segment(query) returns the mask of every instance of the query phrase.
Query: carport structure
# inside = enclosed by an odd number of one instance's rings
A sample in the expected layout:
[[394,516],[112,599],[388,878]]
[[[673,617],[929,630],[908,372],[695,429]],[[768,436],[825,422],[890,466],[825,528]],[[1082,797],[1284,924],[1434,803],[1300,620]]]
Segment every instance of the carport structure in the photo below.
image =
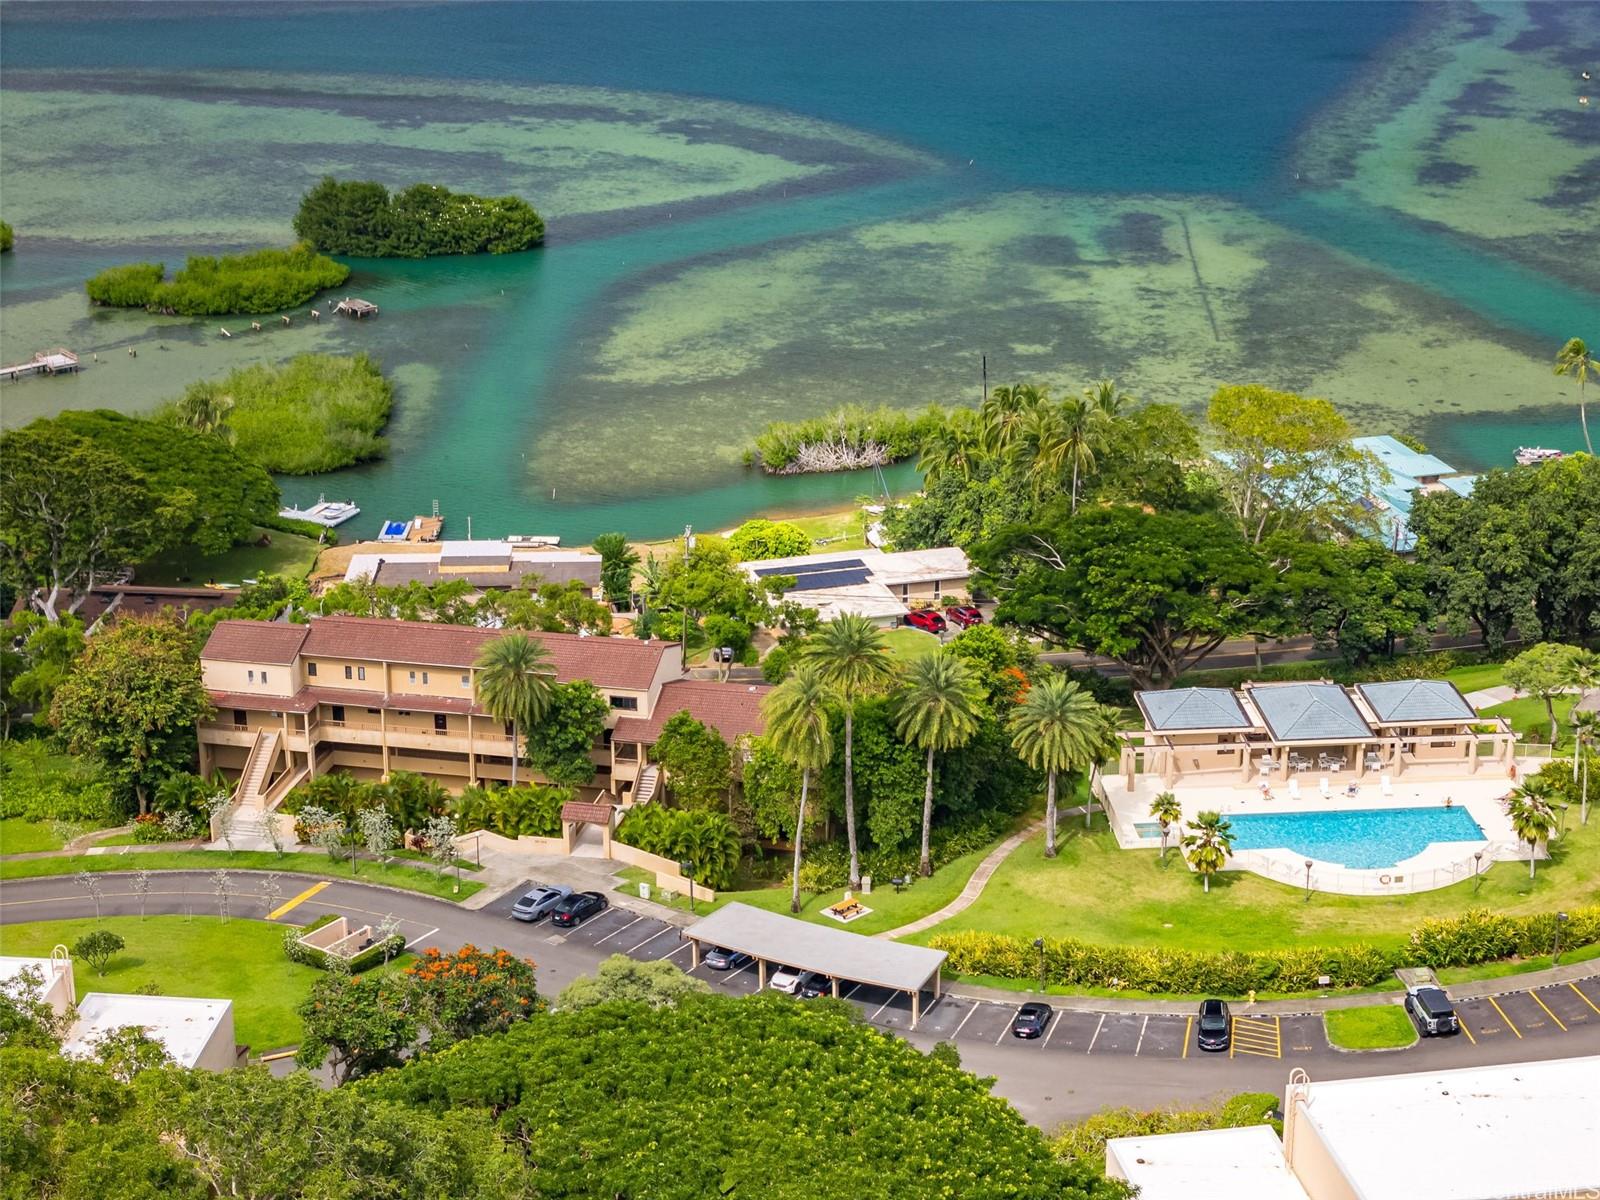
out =
[[910,994],[912,1007],[911,1028],[915,1028],[921,1017],[922,991],[929,990],[936,1002],[941,994],[943,951],[882,940],[798,920],[734,901],[684,930],[682,935],[691,945],[692,967],[699,967],[703,947],[720,947],[750,955],[757,965],[759,986],[765,988],[768,964],[785,965],[831,977],[834,997],[839,997],[841,980]]

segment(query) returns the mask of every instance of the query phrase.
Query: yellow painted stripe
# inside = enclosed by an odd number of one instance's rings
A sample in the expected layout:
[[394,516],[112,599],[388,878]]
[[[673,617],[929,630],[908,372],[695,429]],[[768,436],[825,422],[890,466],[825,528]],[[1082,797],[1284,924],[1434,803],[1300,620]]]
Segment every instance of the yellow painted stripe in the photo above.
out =
[[294,1057],[298,1051],[292,1050],[286,1050],[260,1056],[259,1061],[263,1063],[272,1062]]
[[1486,997],[1488,1001],[1495,1009],[1506,1023],[1508,1027],[1520,1040],[1523,1036],[1517,1027],[1498,1004],[1493,997]]
[[1238,1022],[1238,1018],[1230,1018],[1230,1026],[1229,1053],[1230,1060],[1234,1058],[1238,1039],[1237,1036]]
[[1189,1051],[1190,1041],[1193,1027],[1194,1017],[1191,1015],[1186,1018],[1186,1026],[1181,1057],[1186,1059]]
[[1470,1028],[1464,1018],[1457,1021],[1459,1030],[1467,1035],[1470,1044],[1476,1046],[1476,1039],[1472,1033]]
[[1563,1032],[1567,1031],[1567,1027],[1555,1013],[1538,997],[1536,993],[1530,990],[1527,994],[1541,1007],[1560,1028]]
[[1568,986],[1593,1010],[1600,1015],[1600,1006],[1598,1006],[1580,989],[1573,983],[1569,983]]
[[267,919],[274,920],[289,912],[313,896],[330,886],[330,881],[320,881],[293,897],[273,911],[269,913]]

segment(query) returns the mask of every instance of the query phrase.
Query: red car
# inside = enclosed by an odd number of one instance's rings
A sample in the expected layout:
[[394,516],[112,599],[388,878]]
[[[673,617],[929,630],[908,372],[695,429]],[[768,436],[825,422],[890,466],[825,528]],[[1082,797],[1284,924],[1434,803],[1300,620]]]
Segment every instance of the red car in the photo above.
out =
[[980,610],[973,606],[955,606],[945,610],[945,616],[953,623],[964,629],[984,623],[984,618]]
[[930,633],[939,634],[945,632],[947,627],[944,618],[939,613],[929,610],[916,610],[908,613],[905,619],[907,624]]

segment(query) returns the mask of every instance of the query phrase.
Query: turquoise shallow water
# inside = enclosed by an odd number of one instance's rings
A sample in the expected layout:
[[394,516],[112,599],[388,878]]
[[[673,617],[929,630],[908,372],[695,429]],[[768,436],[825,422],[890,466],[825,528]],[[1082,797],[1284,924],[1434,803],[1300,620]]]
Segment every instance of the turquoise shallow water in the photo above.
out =
[[[1539,345],[1600,324],[1600,301],[1442,232],[1352,203],[1311,200],[1296,191],[1287,162],[1295,138],[1421,10],[1398,4],[1082,4],[1078,5],[656,4],[313,6],[156,5],[9,5],[0,10],[4,65],[49,73],[96,69],[290,71],[344,81],[401,76],[512,84],[572,84],[733,100],[841,123],[931,154],[930,164],[895,181],[711,205],[684,219],[637,212],[554,232],[548,250],[496,260],[356,263],[350,288],[382,302],[388,324],[322,333],[337,348],[373,348],[390,368],[424,368],[432,386],[402,385],[390,459],[318,479],[284,480],[289,500],[348,495],[363,506],[362,526],[424,510],[437,498],[457,534],[470,513],[475,533],[543,532],[579,541],[610,527],[644,537],[729,524],[753,512],[820,508],[876,489],[871,476],[775,479],[742,469],[725,448],[669,436],[687,407],[729,400],[639,384],[623,416],[586,423],[584,376],[611,314],[668,272],[879,222],[969,205],[1024,187],[1058,194],[1217,195],[1479,318],[1502,335]],[[1530,441],[1570,446],[1574,432],[1552,417],[1547,433],[1523,414],[1434,422],[1426,436],[1465,467],[1505,461],[1505,446]],[[8,299],[47,297],[127,252],[61,240],[6,257],[0,278]],[[631,430],[649,431],[648,454],[671,454],[676,471],[630,470],[626,455],[576,481],[531,450],[553,428],[576,450],[593,438],[628,444]],[[427,178],[438,158],[358,145],[339,148],[351,171]],[[902,404],[965,399],[889,373],[863,381],[865,399]],[[958,322],[940,351],[966,362],[1007,348],[974,343]],[[1022,314],[1010,336],[1018,344],[1049,340],[1055,313]],[[211,328],[168,329],[172,347],[202,352]],[[879,331],[886,363],[904,362],[892,320]],[[1317,338],[1315,314],[1299,313],[1285,336]],[[914,481],[905,466],[889,474],[893,488]],[[171,262],[189,244],[152,248]],[[686,127],[690,138],[721,136],[713,127]],[[796,378],[828,364],[794,362]],[[193,201],[195,229],[210,214]],[[894,299],[881,274],[868,281]]]

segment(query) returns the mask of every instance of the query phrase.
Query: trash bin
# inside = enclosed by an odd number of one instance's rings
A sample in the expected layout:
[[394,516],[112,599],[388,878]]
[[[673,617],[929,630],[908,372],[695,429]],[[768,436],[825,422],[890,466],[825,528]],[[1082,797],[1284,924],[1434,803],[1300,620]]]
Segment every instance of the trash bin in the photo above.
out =
[[651,897],[651,885],[647,882],[641,881],[638,886],[640,898],[648,901]]

